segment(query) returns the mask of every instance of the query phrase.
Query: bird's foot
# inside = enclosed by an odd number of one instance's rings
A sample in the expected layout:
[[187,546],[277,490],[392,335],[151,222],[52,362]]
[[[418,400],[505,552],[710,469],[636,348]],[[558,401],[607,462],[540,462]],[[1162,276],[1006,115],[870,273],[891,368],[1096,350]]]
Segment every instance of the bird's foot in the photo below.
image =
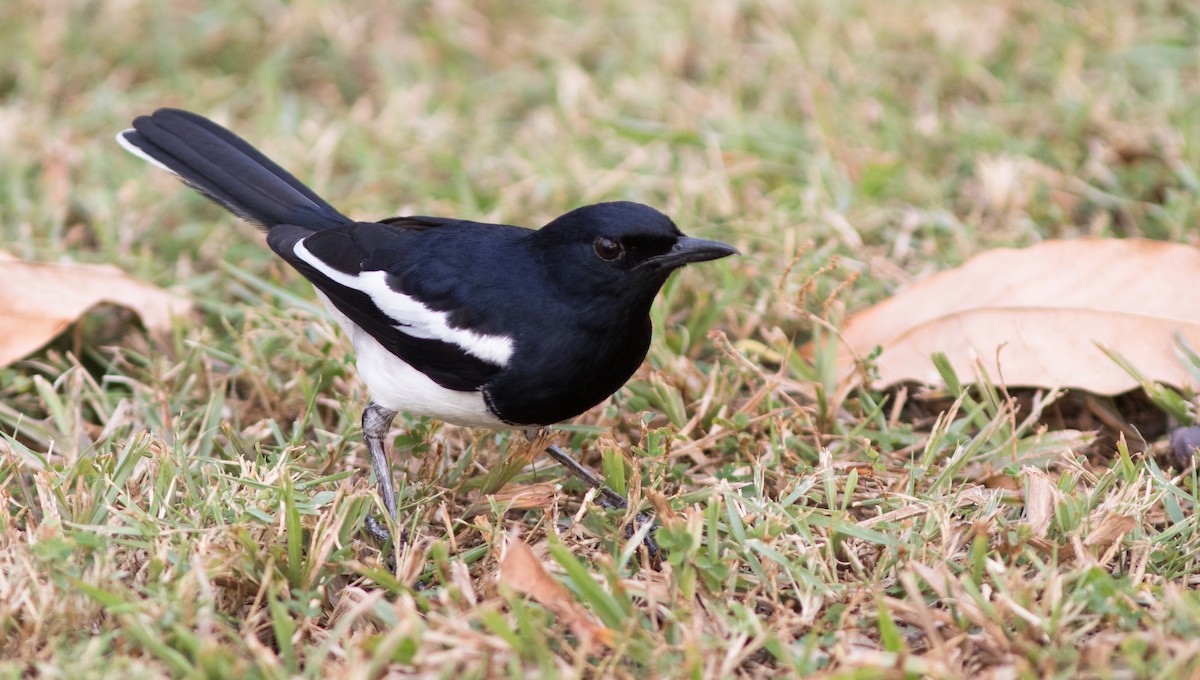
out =
[[[392,539],[392,534],[385,524],[381,522],[373,516],[369,515],[364,519],[364,532],[372,539],[384,545],[388,544]],[[404,537],[402,534],[400,543],[404,543]]]
[[[648,525],[651,527],[642,540],[642,544],[652,565],[659,565],[662,556],[661,551],[654,537],[659,525],[652,516],[646,513],[640,512],[635,515],[634,519],[625,526],[625,536],[626,540],[633,538],[643,527]],[[599,493],[597,497],[597,503],[603,508],[616,510],[626,510],[628,506],[627,499],[606,487],[599,487]]]
[[407,537],[405,533],[401,532],[398,539],[394,539],[393,535],[388,526],[369,514],[364,521],[363,531],[367,536],[380,544],[382,549],[386,554],[386,566],[389,571],[398,576],[397,548],[407,543]]
[[[551,444],[547,449],[547,453],[566,468],[571,474],[579,478],[591,487],[597,490],[597,503],[605,508],[623,510],[628,508],[628,502],[624,497],[604,485],[603,480],[593,471],[580,463],[556,445]],[[641,540],[652,565],[659,564],[662,554],[654,536],[658,527],[653,517],[639,511],[632,522],[628,523],[625,528],[625,539],[633,538],[645,525],[651,527]]]

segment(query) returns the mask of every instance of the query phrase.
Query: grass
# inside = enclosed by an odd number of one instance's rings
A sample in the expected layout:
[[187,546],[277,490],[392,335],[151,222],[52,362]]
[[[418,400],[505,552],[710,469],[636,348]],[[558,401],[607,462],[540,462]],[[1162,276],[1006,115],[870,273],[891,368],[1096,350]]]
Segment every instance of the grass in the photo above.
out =
[[[1000,386],[948,389],[942,402],[833,384],[826,329],[908,281],[993,247],[1084,235],[1139,236],[1194,243],[1200,207],[1200,12],[1182,2],[731,2],[357,2],[17,2],[1,5],[0,247],[19,258],[106,262],[189,295],[200,309],[160,342],[134,332],[108,342],[60,342],[0,374],[0,675],[11,677],[372,677],[409,674],[452,676],[1186,677],[1200,672],[1200,613],[1196,475],[1167,473],[1149,454],[1097,450],[1090,432],[1046,429],[1038,419],[1055,395],[1016,401]],[[734,241],[747,255],[681,273],[655,306],[656,337],[646,365],[615,398],[562,429],[585,461],[659,517],[666,564],[652,570],[618,528],[627,518],[589,505],[545,458],[537,458],[494,495],[481,494],[519,438],[402,418],[394,432],[407,544],[394,577],[359,527],[378,508],[356,419],[366,398],[347,348],[301,278],[271,257],[256,232],[120,150],[111,139],[134,116],[165,104],[195,109],[227,123],[356,218],[423,212],[538,226],[581,202],[631,198],[664,208],[690,234]],[[501,548],[510,535],[526,542],[592,621],[613,631],[608,644],[585,644],[560,612],[498,579]],[[817,339],[811,358],[795,348]]]

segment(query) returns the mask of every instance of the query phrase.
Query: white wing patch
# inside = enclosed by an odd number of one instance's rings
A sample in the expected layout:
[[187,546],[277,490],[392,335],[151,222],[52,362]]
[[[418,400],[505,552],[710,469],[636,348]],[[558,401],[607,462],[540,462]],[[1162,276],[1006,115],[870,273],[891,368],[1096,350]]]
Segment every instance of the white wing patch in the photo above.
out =
[[378,308],[388,316],[396,330],[416,338],[438,340],[456,345],[469,354],[497,366],[503,367],[507,364],[513,352],[512,337],[482,334],[469,330],[451,326],[448,321],[448,314],[430,309],[412,297],[394,290],[386,283],[386,273],[382,271],[367,271],[352,275],[334,269],[308,251],[302,238],[292,249],[295,255],[338,284],[366,293]]

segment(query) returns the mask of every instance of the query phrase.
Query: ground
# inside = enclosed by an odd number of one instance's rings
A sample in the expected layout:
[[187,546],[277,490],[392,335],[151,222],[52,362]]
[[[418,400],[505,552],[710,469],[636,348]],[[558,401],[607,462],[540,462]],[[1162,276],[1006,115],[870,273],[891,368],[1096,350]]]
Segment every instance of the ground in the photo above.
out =
[[[107,263],[193,299],[197,309],[161,338],[128,327],[129,316],[101,309],[49,347],[0,373],[0,675],[10,677],[377,677],[381,675],[691,677],[1187,677],[1200,669],[1196,478],[1122,445],[1098,446],[1089,429],[1036,418],[1049,395],[1013,395],[998,385],[936,391],[846,388],[834,382],[829,329],[913,280],[990,248],[1089,235],[1195,242],[1200,186],[1200,14],[1190,2],[886,1],[535,2],[262,2],[13,0],[0,6],[0,250],[22,259]],[[620,529],[630,517],[600,509],[520,437],[401,418],[394,432],[407,543],[394,577],[360,525],[378,506],[357,421],[366,397],[347,345],[304,281],[272,256],[259,233],[120,149],[112,138],[133,116],[167,105],[190,108],[232,126],[354,218],[426,213],[536,226],[581,203],[628,198],[664,209],[690,234],[734,242],[745,255],[679,273],[654,306],[656,336],[645,366],[613,399],[562,428],[558,438],[658,520],[666,562],[653,566]],[[499,568],[507,541],[522,541],[569,596],[558,601]]]

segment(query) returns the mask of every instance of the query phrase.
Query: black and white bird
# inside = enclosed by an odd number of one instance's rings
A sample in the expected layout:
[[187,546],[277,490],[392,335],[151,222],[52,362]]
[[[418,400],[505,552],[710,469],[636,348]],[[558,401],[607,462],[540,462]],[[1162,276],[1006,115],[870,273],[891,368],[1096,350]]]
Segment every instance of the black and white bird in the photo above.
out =
[[[650,304],[672,271],[687,264],[726,257],[739,251],[723,242],[686,237],[667,216],[648,206],[630,202],[608,202],[578,208],[537,229],[416,215],[361,223],[344,216],[294,177],[232,132],[197,114],[175,109],[163,109],[139,118],[116,139],[131,152],[167,170],[235,214],[266,229],[268,246],[310,281],[355,347],[358,372],[372,395],[361,420],[383,503],[394,520],[397,509],[383,441],[398,410],[471,427],[500,428],[548,426],[577,416],[619,390],[643,361],[651,340]],[[555,446],[549,452],[573,472],[596,477]],[[376,524],[367,528],[383,539],[388,533]]]

